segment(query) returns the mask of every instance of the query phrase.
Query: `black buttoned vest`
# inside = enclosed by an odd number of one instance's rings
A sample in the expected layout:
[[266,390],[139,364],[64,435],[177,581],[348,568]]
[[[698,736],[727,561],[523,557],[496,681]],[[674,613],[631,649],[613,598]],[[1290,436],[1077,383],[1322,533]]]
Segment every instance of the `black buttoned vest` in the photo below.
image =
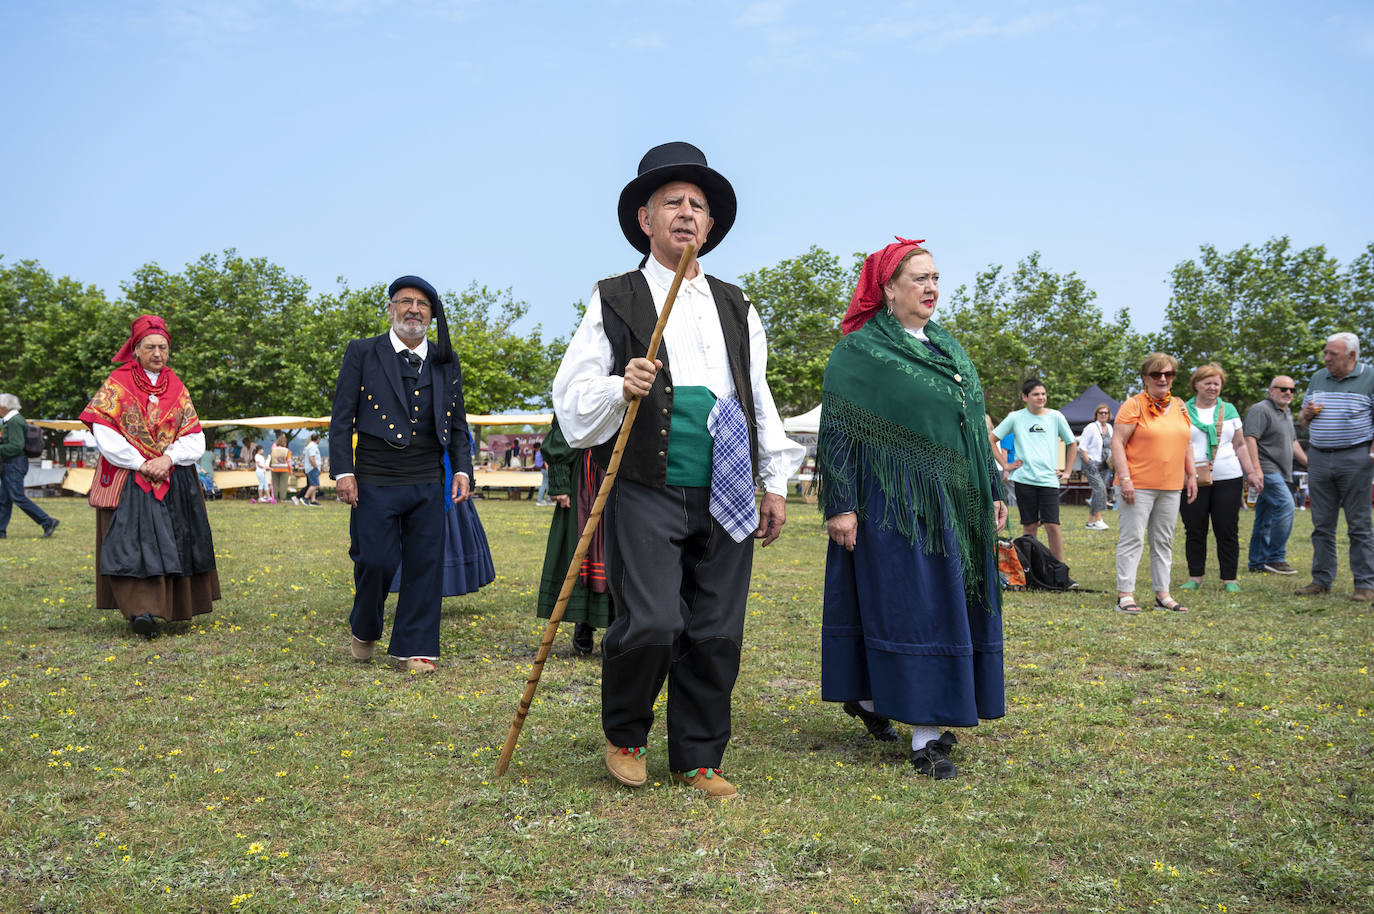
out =
[[[644,273],[636,270],[598,282],[604,331],[613,352],[612,374],[622,375],[630,359],[646,356],[658,315]],[[639,483],[660,488],[665,487],[673,397],[672,379],[666,348],[661,346],[657,356],[664,365],[640,407],[617,474]],[[758,478],[758,439],[750,371],[748,305],[741,288],[706,275],[716,305],[735,389],[749,426],[751,464],[756,482]],[[593,457],[604,469],[609,463],[616,437],[592,448]]]

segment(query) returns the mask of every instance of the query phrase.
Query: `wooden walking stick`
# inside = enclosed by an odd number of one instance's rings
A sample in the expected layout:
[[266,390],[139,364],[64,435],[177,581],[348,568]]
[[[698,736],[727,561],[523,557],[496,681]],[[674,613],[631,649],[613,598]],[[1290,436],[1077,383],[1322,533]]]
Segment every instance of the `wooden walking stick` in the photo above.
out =
[[[636,398],[629,403],[601,485],[577,545],[558,597],[547,624],[539,650],[534,661],[496,768],[496,776],[502,776],[507,771],[521,731],[527,716],[547,658],[593,535],[598,527],[604,506],[615,480],[629,433],[636,418],[641,398]],[[667,321],[685,273],[696,252],[695,244],[688,244],[682,255],[650,341],[646,358],[651,362],[655,359]]]

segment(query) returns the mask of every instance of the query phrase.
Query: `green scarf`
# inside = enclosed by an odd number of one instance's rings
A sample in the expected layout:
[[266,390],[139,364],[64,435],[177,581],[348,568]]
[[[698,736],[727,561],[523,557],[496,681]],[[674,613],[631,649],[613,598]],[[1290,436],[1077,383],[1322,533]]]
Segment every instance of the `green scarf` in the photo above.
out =
[[975,368],[958,342],[938,324],[928,323],[924,330],[939,354],[914,337],[885,310],[839,342],[830,357],[823,383],[822,410],[817,453],[822,509],[828,517],[827,504],[855,505],[860,516],[866,516],[863,477],[871,477],[883,493],[887,506],[879,526],[895,529],[913,544],[918,540],[915,519],[919,517],[930,534],[918,537],[926,554],[944,553],[942,530],[953,529],[959,545],[967,595],[994,609],[999,601],[985,590],[985,566],[995,547],[991,458],[986,431],[984,395]]
[[[1203,424],[1198,416],[1195,396],[1184,403],[1190,420],[1193,426],[1202,430],[1206,435],[1208,444],[1206,457],[1210,462],[1214,457],[1219,443],[1218,424],[1215,412],[1211,423]],[[1234,418],[1239,418],[1239,414],[1234,406],[1218,398],[1216,408],[1221,409],[1222,422]]]

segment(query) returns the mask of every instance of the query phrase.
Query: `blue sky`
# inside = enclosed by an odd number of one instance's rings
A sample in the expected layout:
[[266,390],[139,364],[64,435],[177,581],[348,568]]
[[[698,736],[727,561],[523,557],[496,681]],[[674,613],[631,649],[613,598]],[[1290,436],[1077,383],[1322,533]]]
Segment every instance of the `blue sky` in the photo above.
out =
[[1047,269],[1081,274],[1107,314],[1127,307],[1137,328],[1155,329],[1163,318],[1169,269],[1210,243],[1225,251],[1287,233],[1298,246],[1321,244],[1346,263],[1374,239],[1374,150],[1368,94],[1374,83],[1374,7],[1367,3],[1021,3],[836,2],[566,3],[472,0],[166,0],[100,2],[5,3],[0,18],[5,136],[0,141],[0,254],[101,286],[112,297],[140,264],[156,261],[169,270],[226,247],[271,260],[321,291],[419,273],[440,288],[510,287],[550,335],[572,329],[572,303],[587,296],[594,281],[638,262],[616,226],[615,200],[649,146],[681,138],[696,143],[735,186],[740,204],[737,226],[703,264],[727,280],[818,246],[839,254],[877,249],[895,234],[926,238],[943,273],[945,297],[990,263],[1008,266],[1037,249]]

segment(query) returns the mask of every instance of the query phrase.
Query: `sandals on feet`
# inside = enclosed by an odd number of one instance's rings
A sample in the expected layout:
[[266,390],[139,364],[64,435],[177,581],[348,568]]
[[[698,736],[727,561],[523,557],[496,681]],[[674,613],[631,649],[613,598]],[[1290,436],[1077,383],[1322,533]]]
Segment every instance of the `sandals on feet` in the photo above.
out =
[[1170,598],[1167,602],[1162,600],[1156,596],[1153,604],[1158,608],[1180,613],[1190,612],[1188,608],[1174,599]]
[[1138,614],[1142,612],[1140,606],[1136,603],[1132,597],[1119,597],[1116,603],[1116,609],[1122,613],[1131,614]]

